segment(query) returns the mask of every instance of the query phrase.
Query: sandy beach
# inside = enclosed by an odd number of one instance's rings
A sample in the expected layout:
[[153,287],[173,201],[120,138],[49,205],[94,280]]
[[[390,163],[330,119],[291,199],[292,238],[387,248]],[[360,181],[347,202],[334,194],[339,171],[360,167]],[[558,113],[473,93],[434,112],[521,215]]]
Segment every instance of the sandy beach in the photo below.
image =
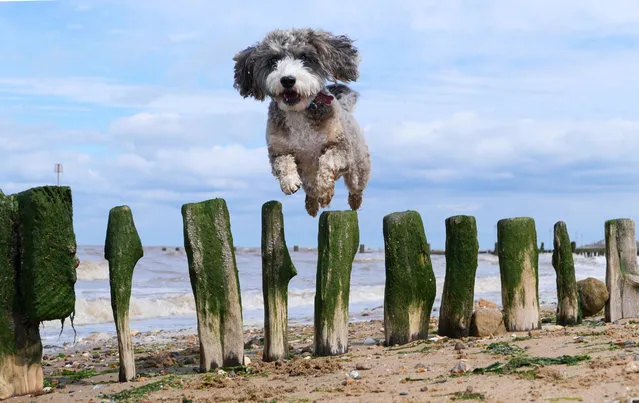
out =
[[526,401],[549,402],[573,401],[596,402],[621,401],[639,397],[639,321],[627,320],[614,324],[605,324],[601,317],[589,318],[580,326],[566,328],[553,324],[553,310],[544,310],[542,329],[530,332],[509,333],[498,337],[454,339],[442,338],[433,333],[428,338],[401,346],[383,346],[383,322],[375,320],[350,323],[349,332],[349,354],[335,357],[312,357],[312,326],[296,326],[288,329],[292,358],[286,362],[264,363],[261,358],[263,332],[259,329],[247,330],[245,334],[246,354],[251,361],[247,367],[217,369],[205,374],[198,373],[198,338],[192,331],[158,331],[139,333],[133,330],[138,380],[127,383],[117,383],[118,345],[113,337],[98,333],[44,356],[45,393],[37,397],[27,396],[12,398],[10,402],[104,402],[115,401],[218,402],[303,402],[326,401],[369,402],[438,402],[462,400],[505,402]]

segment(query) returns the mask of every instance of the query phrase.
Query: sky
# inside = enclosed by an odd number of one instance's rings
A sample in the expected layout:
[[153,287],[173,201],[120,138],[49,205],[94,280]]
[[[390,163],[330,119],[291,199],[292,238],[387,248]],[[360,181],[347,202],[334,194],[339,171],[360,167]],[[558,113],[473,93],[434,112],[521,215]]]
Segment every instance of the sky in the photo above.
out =
[[[103,245],[109,209],[121,205],[130,205],[143,245],[183,245],[181,205],[219,197],[227,200],[235,246],[260,246],[262,204],[273,199],[283,203],[287,244],[316,247],[318,218],[309,217],[304,208],[304,193],[284,196],[268,165],[265,136],[267,103],[241,97],[233,87],[233,54],[255,43],[272,29],[315,28],[351,37],[361,54],[360,79],[351,86],[361,94],[355,113],[371,150],[373,172],[359,214],[360,242],[372,247],[383,247],[382,221],[385,214],[412,209],[420,212],[431,248],[445,247],[445,218],[459,214],[474,215],[481,249],[493,248],[498,219],[523,216],[535,218],[539,244],[552,245],[552,227],[559,220],[566,222],[571,238],[579,244],[602,240],[605,220],[639,216],[639,3],[634,0],[545,0],[439,1],[423,0],[323,2],[183,0],[57,0],[49,1],[0,1],[0,188],[7,194],[56,183],[54,163],[63,163],[62,184],[72,187],[77,244]],[[330,210],[348,209],[346,188],[340,179]]]

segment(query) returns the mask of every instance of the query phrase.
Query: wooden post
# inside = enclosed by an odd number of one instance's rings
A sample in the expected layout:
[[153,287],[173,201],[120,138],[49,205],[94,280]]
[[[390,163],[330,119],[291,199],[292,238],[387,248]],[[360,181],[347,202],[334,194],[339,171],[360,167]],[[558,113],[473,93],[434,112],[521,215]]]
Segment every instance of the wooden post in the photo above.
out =
[[136,264],[143,255],[143,249],[141,241],[135,226],[131,210],[128,206],[119,206],[111,209],[109,215],[105,245],[105,258],[109,263],[109,276],[111,296],[111,302],[117,333],[120,365],[119,370],[119,382],[125,382],[134,380],[136,376],[134,354],[129,322],[129,310],[133,272]]
[[421,217],[417,211],[405,211],[386,215],[383,220],[383,231],[385,247],[385,269],[386,273],[384,305],[384,323],[386,345],[405,344],[416,339],[423,339],[427,338],[431,311],[434,302],[436,291],[436,283]]
[[541,327],[539,315],[538,286],[538,254],[535,224],[533,218],[520,217],[516,218],[505,219],[498,221],[498,253],[501,279],[502,301],[504,312],[504,323],[508,331],[524,331],[537,329]]
[[314,317],[314,349],[317,356],[339,355],[348,352],[348,310],[351,272],[353,260],[357,251],[359,240],[358,217],[356,211],[326,211],[321,214],[319,221],[318,242],[318,255]]
[[75,260],[76,244],[73,230],[71,189],[67,187],[44,186],[30,189],[15,195],[5,196],[0,192],[0,400],[11,396],[41,392],[43,385],[43,376],[41,364],[42,347],[38,324],[45,320],[64,319],[72,313],[75,305]]
[[557,296],[558,301],[557,310],[557,324],[564,326],[569,325],[575,325],[581,323],[582,319],[579,307],[579,303],[572,249],[566,224],[560,220],[554,226],[554,234],[552,264],[556,272]]
[[235,366],[243,364],[244,352],[240,287],[227,206],[223,199],[215,199],[182,205],[185,247],[189,268],[189,273],[195,300],[198,322],[198,334],[200,342],[200,370],[204,372],[219,366]]
[[20,268],[20,294],[25,314],[29,319],[40,321],[62,319],[71,315],[75,308],[75,294],[74,287],[76,279],[75,265],[76,241],[73,228],[71,191],[70,187],[43,186],[24,191],[15,196],[19,206]]
[[605,319],[608,323],[623,318],[630,318],[639,317],[639,269],[637,265],[637,252],[634,221],[630,219],[616,219],[605,222],[606,260],[606,283],[609,293],[609,299],[605,306]]
[[297,273],[289,254],[285,240],[282,204],[276,201],[269,201],[262,206],[262,238],[261,242],[262,264],[262,282],[264,302],[264,344],[263,361],[270,362],[288,358],[288,343],[287,339],[288,327],[288,283]]
[[15,395],[21,395],[40,392],[43,386],[43,374],[41,364],[42,346],[38,326],[39,322],[26,319],[20,312],[20,304],[18,293],[17,273],[20,265],[17,234],[18,220],[17,202],[10,196],[0,195],[0,399],[5,399]]
[[359,253],[364,253],[366,252],[365,247],[365,245],[364,244],[360,244],[359,247]]
[[446,264],[446,273],[440,310],[438,335],[456,338],[468,337],[470,328],[470,323],[474,305],[474,292],[475,276],[478,264],[478,252],[479,248],[475,218],[471,216],[453,216],[445,220],[446,230],[446,244],[445,248]]

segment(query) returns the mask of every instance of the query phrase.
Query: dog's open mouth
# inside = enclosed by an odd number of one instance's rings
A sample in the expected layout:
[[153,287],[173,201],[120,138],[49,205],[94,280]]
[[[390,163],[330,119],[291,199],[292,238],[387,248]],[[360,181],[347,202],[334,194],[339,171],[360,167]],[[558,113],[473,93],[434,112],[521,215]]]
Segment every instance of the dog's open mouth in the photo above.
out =
[[300,101],[300,96],[298,92],[294,90],[285,90],[282,95],[284,103],[288,105],[294,105]]

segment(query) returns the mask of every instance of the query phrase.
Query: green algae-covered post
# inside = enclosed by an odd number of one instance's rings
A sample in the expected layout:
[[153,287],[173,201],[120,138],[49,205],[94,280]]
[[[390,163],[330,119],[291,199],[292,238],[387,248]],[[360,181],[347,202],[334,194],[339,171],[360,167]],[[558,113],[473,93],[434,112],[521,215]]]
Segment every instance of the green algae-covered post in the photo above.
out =
[[67,187],[37,187],[12,196],[0,195],[0,400],[11,396],[40,392],[43,387],[43,377],[41,364],[42,348],[39,327],[40,321],[66,318],[74,311],[75,258],[76,244],[73,230],[71,190]]
[[131,293],[133,270],[138,261],[143,255],[143,249],[141,241],[135,226],[131,210],[128,206],[119,206],[111,209],[109,215],[105,245],[105,258],[109,263],[109,275],[111,294],[111,303],[117,332],[120,364],[119,373],[119,382],[125,382],[135,379],[136,375],[133,346],[129,324],[129,308]]
[[467,337],[469,334],[471,318],[474,304],[474,292],[475,276],[478,264],[478,252],[479,248],[477,236],[477,230],[475,217],[462,215],[450,217],[445,221],[446,229],[446,245],[445,249],[446,263],[446,273],[443,290],[439,320],[438,335],[456,338]]
[[504,323],[508,331],[523,331],[539,329],[541,325],[539,315],[538,286],[538,261],[537,238],[534,219],[526,217],[519,217],[499,220],[497,225],[498,253],[501,278],[502,303],[504,311]]
[[20,270],[20,295],[25,315],[32,320],[43,321],[67,318],[74,310],[75,304],[74,286],[76,281],[75,262],[76,242],[73,226],[71,189],[68,187],[44,186],[30,189],[15,195],[19,208],[19,236],[21,265]]
[[321,214],[319,221],[318,242],[318,255],[314,317],[314,351],[317,356],[339,355],[348,352],[348,323],[349,319],[348,310],[351,272],[353,260],[357,251],[359,239],[358,217],[356,211],[326,211]]
[[288,343],[287,339],[288,327],[288,283],[297,273],[289,254],[285,240],[283,215],[281,202],[269,201],[262,206],[262,238],[261,242],[262,264],[262,283],[265,306],[264,317],[265,324],[264,333],[264,345],[263,360],[267,362],[280,360],[288,358]]
[[38,330],[38,322],[29,321],[19,312],[17,273],[19,266],[17,234],[17,203],[13,198],[0,195],[0,399],[4,399],[12,396],[39,392],[43,386],[43,377],[42,368],[40,364],[42,348]]
[[204,372],[219,366],[235,366],[243,364],[244,351],[240,287],[231,231],[229,213],[225,201],[219,198],[201,202],[182,205],[185,247],[189,268],[189,273],[195,300],[198,323],[198,334],[200,342],[200,370]]
[[384,324],[386,345],[405,344],[416,339],[423,339],[427,338],[431,310],[435,299],[436,289],[436,282],[430,258],[429,250],[421,216],[415,211],[404,211],[386,215],[383,219],[383,231],[385,247],[385,269],[386,275],[384,305]]
[[637,264],[637,253],[635,229],[635,222],[630,219],[614,219],[605,222],[606,264],[606,283],[609,293],[609,299],[605,306],[605,319],[608,323],[623,318],[630,318],[639,317],[639,270]]
[[554,226],[554,238],[553,247],[552,264],[556,272],[557,296],[558,301],[557,308],[557,324],[564,326],[569,325],[575,325],[581,323],[581,313],[579,307],[579,302],[572,248],[566,224],[560,220]]

